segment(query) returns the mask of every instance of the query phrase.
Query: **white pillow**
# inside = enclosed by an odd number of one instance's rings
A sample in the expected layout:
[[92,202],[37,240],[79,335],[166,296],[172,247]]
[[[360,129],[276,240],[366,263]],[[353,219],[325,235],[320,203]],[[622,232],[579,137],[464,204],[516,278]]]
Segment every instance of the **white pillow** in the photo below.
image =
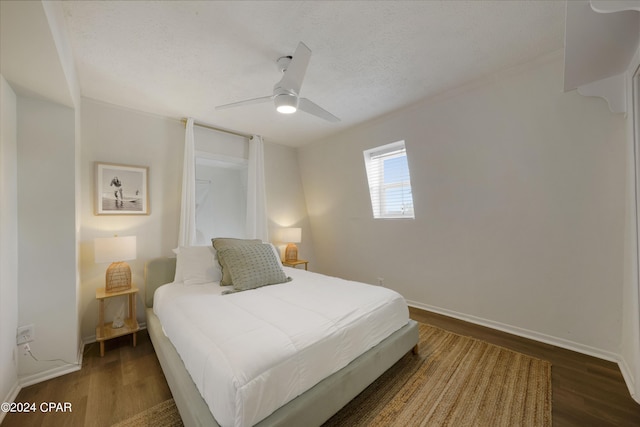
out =
[[280,252],[272,243],[267,243],[272,246],[271,247],[275,255],[278,260],[282,260],[280,259],[282,258]]
[[174,278],[174,282],[182,282],[182,276],[183,278],[182,271],[182,266],[180,262],[178,262],[178,255],[180,251],[180,247],[178,247],[173,249],[172,248],[172,252],[177,255],[176,256],[176,266]]
[[175,282],[183,282],[188,285],[209,283],[214,282],[219,282],[222,277],[222,273],[218,263],[215,259],[215,249],[211,246],[194,246],[190,247],[178,247],[176,266]]

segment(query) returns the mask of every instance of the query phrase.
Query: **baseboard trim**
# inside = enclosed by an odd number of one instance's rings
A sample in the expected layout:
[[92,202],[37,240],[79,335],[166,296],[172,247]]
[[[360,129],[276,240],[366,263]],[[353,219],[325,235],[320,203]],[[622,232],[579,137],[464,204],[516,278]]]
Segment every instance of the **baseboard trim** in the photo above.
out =
[[77,356],[76,361],[77,359],[77,363],[80,367],[80,369],[82,368],[84,353],[85,342],[84,341],[81,337],[80,339],[80,344],[78,348]]
[[632,372],[630,368],[625,359],[622,356],[618,362],[618,364],[621,372],[629,391],[631,396],[636,402],[640,404],[640,395],[636,394],[636,389],[635,384],[634,377],[631,372]]
[[61,366],[60,366],[30,375],[23,376],[19,377],[19,381],[22,388],[45,381],[51,379],[70,373],[75,372],[81,369],[81,364],[66,364]]
[[[17,396],[21,390],[22,388],[19,382],[20,381],[16,381],[2,402],[14,402]],[[0,423],[1,425],[3,421],[5,416],[6,416],[6,412],[2,411],[0,411]]]
[[616,363],[620,365],[622,359],[620,355],[593,347],[557,337],[494,321],[442,308],[408,300],[407,304],[412,307],[454,318],[478,325],[487,327],[518,336],[541,342],[601,359]]
[[[64,375],[74,372],[79,371],[82,367],[85,345],[95,342],[95,335],[82,338],[77,355],[77,363],[65,363],[64,365],[56,367],[37,373],[18,377],[18,380],[9,394],[4,401],[7,402],[13,402],[22,388]],[[146,323],[140,323],[140,330],[146,329]],[[0,425],[5,415],[0,410]]]
[[72,363],[61,360],[66,363],[60,366],[54,367],[50,369],[32,374],[18,377],[18,381],[21,387],[26,387],[35,384],[80,370],[82,367],[85,342],[81,338],[79,344],[77,351],[76,363]]
[[[78,349],[77,358],[78,362],[77,364],[67,363],[64,365],[31,375],[18,377],[17,381],[13,386],[11,390],[2,402],[14,402],[22,388],[73,372],[80,370],[82,366],[84,351],[84,342],[81,342]],[[0,411],[0,423],[1,425],[6,414],[5,412]]]

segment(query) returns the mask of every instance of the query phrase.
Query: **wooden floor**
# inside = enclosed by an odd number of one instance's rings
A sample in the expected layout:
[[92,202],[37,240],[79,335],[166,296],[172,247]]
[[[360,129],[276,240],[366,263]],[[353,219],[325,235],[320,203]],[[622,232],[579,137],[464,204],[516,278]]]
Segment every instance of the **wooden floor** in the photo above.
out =
[[[134,349],[128,336],[106,342],[105,356],[100,359],[98,346],[95,342],[85,348],[83,366],[80,371],[25,388],[19,394],[15,402],[71,402],[73,413],[61,413],[7,414],[1,427],[58,426],[108,426],[128,418],[171,397],[170,393],[146,331],[140,331],[138,335],[138,345]],[[471,336],[536,357],[552,362],[553,416],[553,427],[572,426],[633,426],[640,427],[640,406],[630,396],[621,374],[616,364],[552,346],[458,320],[412,308],[411,318],[460,334]]]
[[137,346],[133,348],[131,336],[125,336],[105,342],[105,355],[101,359],[98,342],[85,346],[82,370],[72,373],[22,389],[16,398],[15,402],[35,402],[38,409],[41,402],[71,402],[72,413],[42,413],[39,409],[36,413],[22,414],[7,413],[1,427],[23,427],[40,426],[44,427],[75,426],[110,426],[172,397],[146,330],[142,330],[137,334]]

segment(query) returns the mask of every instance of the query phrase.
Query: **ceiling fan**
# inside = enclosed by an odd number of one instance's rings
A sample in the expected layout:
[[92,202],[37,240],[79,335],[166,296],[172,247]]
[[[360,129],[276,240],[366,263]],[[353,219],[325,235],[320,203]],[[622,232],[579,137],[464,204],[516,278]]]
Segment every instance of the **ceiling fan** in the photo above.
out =
[[293,56],[288,56],[280,57],[277,61],[278,66],[284,75],[281,80],[274,85],[273,91],[272,95],[217,106],[216,109],[224,109],[247,105],[267,102],[273,100],[277,111],[284,114],[290,114],[300,110],[331,122],[339,122],[340,119],[306,98],[299,97],[300,91],[307,67],[311,57],[311,50],[301,41],[297,47]]

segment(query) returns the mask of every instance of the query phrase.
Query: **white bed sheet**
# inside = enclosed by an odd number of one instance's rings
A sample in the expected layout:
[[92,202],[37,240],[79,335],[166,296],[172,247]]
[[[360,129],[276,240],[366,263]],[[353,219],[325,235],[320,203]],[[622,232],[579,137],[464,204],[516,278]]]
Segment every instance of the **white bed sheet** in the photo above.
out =
[[220,295],[227,288],[215,283],[203,285],[168,284],[158,288],[154,296],[154,311],[159,318],[166,334],[176,348],[193,380],[220,426],[252,426],[326,377],[339,370],[407,323],[409,316],[405,300],[401,295],[389,289],[335,278],[292,268],[286,268],[287,275],[294,279],[290,282],[227,295]]

